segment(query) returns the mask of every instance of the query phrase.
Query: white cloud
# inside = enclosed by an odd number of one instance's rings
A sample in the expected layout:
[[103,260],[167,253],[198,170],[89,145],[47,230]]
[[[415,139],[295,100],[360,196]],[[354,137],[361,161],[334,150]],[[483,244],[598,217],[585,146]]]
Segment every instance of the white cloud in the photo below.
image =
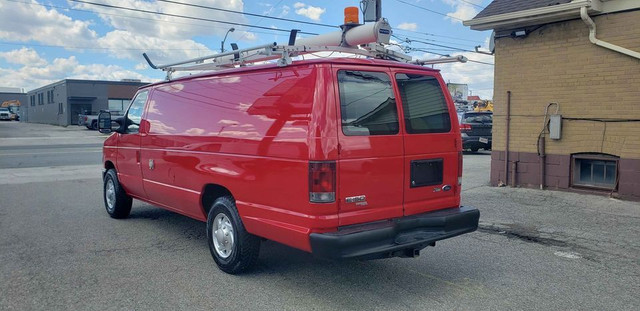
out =
[[463,20],[469,20],[476,16],[480,12],[473,6],[470,3],[480,4],[482,2],[478,0],[468,0],[468,2],[464,2],[455,0],[441,0],[445,3],[449,5],[456,10],[453,12],[447,13],[448,18],[450,19],[452,23],[462,23]]
[[[493,99],[494,66],[472,62],[465,63],[451,63],[435,65],[435,68],[440,69],[445,82],[468,84],[470,90],[473,91],[473,95],[478,95],[484,99]],[[471,60],[487,63],[494,63],[494,56],[472,53],[456,53],[453,55],[463,55]],[[436,58],[441,57],[436,55],[425,54],[424,58]]]
[[316,21],[320,21],[320,19],[321,15],[325,13],[326,9],[324,8],[316,7],[302,3],[298,2],[294,4],[294,6],[296,14],[307,17],[308,18]]
[[406,30],[415,31],[418,29],[418,25],[415,23],[405,23],[407,22],[399,24],[396,28],[403,30]]
[[87,21],[74,20],[54,9],[48,9],[37,4],[37,1],[31,0],[29,5],[19,2],[14,2],[0,1],[0,39],[7,40],[24,42],[33,40],[45,44],[54,45],[77,46],[91,46],[91,42],[97,37],[97,33],[89,28],[91,23]]
[[[435,68],[441,70],[441,74],[446,83],[457,83],[468,84],[470,91],[484,99],[493,99],[494,70],[494,66],[475,62],[475,61],[492,64],[494,63],[494,57],[490,55],[481,54],[469,52],[460,53],[456,52],[451,52],[452,56],[462,55],[473,61],[469,61],[465,63],[450,63],[434,65]],[[436,59],[443,56],[427,53],[418,56],[414,55],[412,56],[423,59]],[[487,37],[484,41],[481,49],[488,50],[489,38]]]
[[290,10],[290,7],[286,5],[284,5],[283,4],[282,9],[281,13],[277,16],[279,17],[283,17],[289,14]]
[[[104,80],[139,79],[145,81],[153,81],[156,79],[151,79],[136,72],[131,71],[115,65],[93,64],[81,64],[74,55],[67,58],[57,58],[50,62],[44,61],[39,66],[24,65],[18,69],[12,69],[0,68],[0,79],[4,85],[14,87],[23,87],[29,90],[64,79],[70,78],[77,79]],[[15,50],[4,53],[9,54],[16,53],[21,50]],[[32,57],[42,59],[36,52]]]
[[[209,36],[214,35],[223,36],[229,28],[234,27],[237,31],[243,28],[229,24],[215,23],[147,13],[122,10],[116,15],[98,14],[104,21],[115,29],[128,31],[143,35],[171,40],[178,40],[195,36]],[[243,15],[201,8],[155,1],[132,0],[123,2],[122,0],[95,0],[91,2],[120,6],[124,6],[141,10],[188,16],[199,18],[241,23],[249,23]],[[207,6],[242,12],[244,7],[243,0],[193,0],[184,3]],[[72,3],[74,7],[101,12],[112,13],[112,10],[101,9],[93,5],[82,3]]]
[[8,63],[17,64],[25,66],[39,66],[46,65],[47,61],[38,55],[36,51],[30,48],[24,47],[19,50],[14,50],[6,52],[0,52],[0,58],[4,58]]
[[147,63],[142,62],[137,64],[136,64],[134,68],[137,70],[144,70],[149,68]]
[[110,49],[111,55],[117,58],[125,58],[139,61],[144,59],[142,57],[142,52],[146,52],[155,64],[159,64],[194,58],[213,54],[214,52],[209,49],[204,45],[191,40],[172,40],[162,39],[155,37],[150,37],[136,33],[120,30],[115,30],[108,33],[103,37],[97,40],[98,46]]

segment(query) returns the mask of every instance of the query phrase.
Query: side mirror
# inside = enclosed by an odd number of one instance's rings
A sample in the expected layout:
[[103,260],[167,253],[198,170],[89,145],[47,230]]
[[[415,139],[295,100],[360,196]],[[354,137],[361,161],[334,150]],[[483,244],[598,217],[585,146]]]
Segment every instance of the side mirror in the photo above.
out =
[[104,134],[110,133],[113,131],[112,126],[111,113],[107,111],[101,111],[98,116],[98,128],[100,133],[106,133]]

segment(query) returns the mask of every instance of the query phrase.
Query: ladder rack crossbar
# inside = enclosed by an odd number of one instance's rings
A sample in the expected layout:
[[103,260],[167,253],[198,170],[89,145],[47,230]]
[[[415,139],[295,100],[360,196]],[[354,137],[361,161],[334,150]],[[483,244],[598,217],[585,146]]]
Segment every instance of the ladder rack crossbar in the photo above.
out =
[[408,55],[388,49],[378,43],[365,44],[358,47],[324,46],[286,45],[278,45],[276,43],[249,48],[236,50],[230,52],[217,54],[191,59],[170,64],[155,66],[145,53],[143,55],[151,67],[155,69],[160,69],[167,72],[167,80],[170,80],[173,72],[184,71],[217,71],[255,63],[277,60],[277,66],[286,66],[292,64],[292,57],[300,56],[320,52],[334,52],[357,55],[381,59],[388,59],[406,63],[410,63],[419,65],[436,64],[455,62],[466,62],[466,58],[462,56],[427,60],[414,60]]
[[[378,44],[367,44],[360,48],[333,46],[278,45],[273,44],[254,47],[201,57],[164,65],[155,65],[145,56],[150,66],[167,72],[209,70],[221,70],[254,63],[278,59],[278,65],[283,66],[291,64],[291,57],[293,57],[320,52],[334,52],[358,55],[375,58],[392,59],[405,62],[411,61],[411,57],[404,54],[389,50]],[[207,60],[212,62],[205,63]]]
[[161,65],[155,65],[151,62],[146,53],[142,53],[151,67],[155,69],[159,69],[167,71],[166,68],[172,68],[176,66],[184,65],[190,63],[200,63],[210,59],[214,59],[227,56],[233,55],[239,53],[244,53],[261,49],[273,48],[276,44],[275,42],[273,43],[259,46],[250,48],[242,49],[224,53],[220,53],[201,57],[191,59],[169,64]]

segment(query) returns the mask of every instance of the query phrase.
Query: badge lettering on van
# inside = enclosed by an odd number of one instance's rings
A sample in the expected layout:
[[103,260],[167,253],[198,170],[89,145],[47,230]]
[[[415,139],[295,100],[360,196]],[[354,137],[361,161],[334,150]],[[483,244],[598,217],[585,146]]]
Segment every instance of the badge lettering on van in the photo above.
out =
[[[358,195],[360,196],[356,196],[346,197],[345,200],[346,203],[351,203],[366,202],[366,196],[364,195]],[[359,205],[361,204],[356,204]]]

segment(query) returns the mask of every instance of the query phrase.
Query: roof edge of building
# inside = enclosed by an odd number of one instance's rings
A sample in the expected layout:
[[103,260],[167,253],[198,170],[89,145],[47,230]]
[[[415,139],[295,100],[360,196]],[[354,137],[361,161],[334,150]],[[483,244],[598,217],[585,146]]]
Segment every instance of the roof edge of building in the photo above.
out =
[[580,8],[587,7],[590,14],[596,15],[640,9],[640,4],[635,0],[602,1],[600,0],[574,0],[570,2],[562,4],[506,13],[471,19],[463,22],[464,26],[468,26],[473,30],[502,30],[550,23],[580,18]]

